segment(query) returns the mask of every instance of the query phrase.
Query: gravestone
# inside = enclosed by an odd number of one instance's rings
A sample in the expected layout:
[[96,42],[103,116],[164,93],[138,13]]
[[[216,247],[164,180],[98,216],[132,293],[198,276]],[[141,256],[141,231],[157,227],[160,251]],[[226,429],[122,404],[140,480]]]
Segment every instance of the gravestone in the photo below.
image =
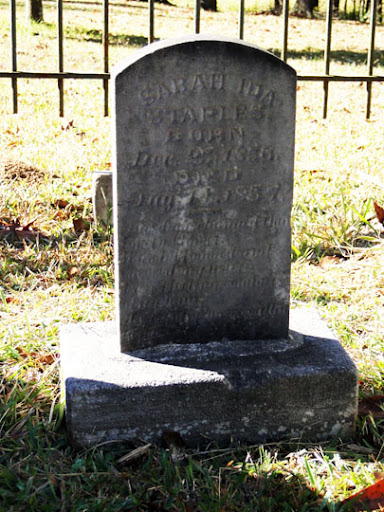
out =
[[93,215],[96,224],[106,227],[110,226],[112,222],[112,175],[111,171],[94,171],[92,174],[92,193]]
[[293,187],[296,75],[293,69],[269,53],[237,40],[195,36],[150,45],[114,69],[114,206],[116,293],[117,322],[66,326],[61,335],[63,378],[69,432],[74,444],[88,444],[114,439],[158,440],[164,430],[177,430],[188,443],[196,445],[204,438],[226,443],[232,438],[253,442],[296,436],[317,440],[335,435],[348,436],[353,432],[356,412],[357,382],[354,365],[317,314],[305,309],[289,310],[290,246],[290,215]]
[[296,76],[295,71],[270,54],[250,46],[221,41],[201,40],[149,50],[146,55],[116,70],[115,87],[116,214],[114,223],[117,233],[118,312],[120,325],[121,349],[125,351],[166,343],[207,342],[224,338],[228,340],[288,337],[290,253],[290,216],[293,182]]

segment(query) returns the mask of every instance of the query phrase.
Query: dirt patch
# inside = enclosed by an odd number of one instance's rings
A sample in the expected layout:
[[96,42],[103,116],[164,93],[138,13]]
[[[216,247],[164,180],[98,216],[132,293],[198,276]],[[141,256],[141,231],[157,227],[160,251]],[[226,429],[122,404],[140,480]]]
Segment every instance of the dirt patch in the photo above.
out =
[[12,160],[0,160],[0,181],[13,181],[29,183],[34,183],[43,181],[45,176],[44,172],[33,166],[29,164]]

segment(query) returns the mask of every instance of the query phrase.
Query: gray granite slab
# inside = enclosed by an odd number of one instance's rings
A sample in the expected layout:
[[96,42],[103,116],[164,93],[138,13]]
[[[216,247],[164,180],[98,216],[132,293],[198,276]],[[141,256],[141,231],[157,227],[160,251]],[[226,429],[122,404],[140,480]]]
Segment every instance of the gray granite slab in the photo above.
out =
[[255,443],[282,439],[321,440],[338,436],[347,438],[353,435],[355,423],[357,396],[356,370],[351,360],[316,312],[304,308],[291,311],[290,344],[285,340],[270,340],[270,345],[263,340],[255,340],[251,343],[237,342],[226,342],[217,347],[217,343],[179,345],[166,345],[124,353],[115,350],[118,343],[115,323],[79,324],[65,327],[61,334],[63,381],[66,401],[67,421],[72,441],[75,445],[86,446],[110,440],[140,440],[158,442],[164,430],[173,430],[180,433],[189,446],[205,445],[210,440],[225,444],[233,440]]
[[122,351],[165,343],[190,343],[196,340],[203,343],[213,339],[246,340],[286,337],[288,332],[290,257],[290,214],[292,198],[295,118],[296,72],[271,54],[251,45],[235,40],[202,36],[193,36],[151,45],[120,64],[113,72],[114,96],[113,105],[115,132],[114,207],[116,238],[117,310]]

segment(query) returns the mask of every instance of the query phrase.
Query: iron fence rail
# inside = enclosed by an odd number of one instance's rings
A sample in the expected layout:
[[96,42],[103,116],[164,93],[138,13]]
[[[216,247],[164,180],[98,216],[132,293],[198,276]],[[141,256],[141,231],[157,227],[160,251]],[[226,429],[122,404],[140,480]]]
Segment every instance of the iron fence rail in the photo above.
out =
[[[109,69],[109,0],[103,0],[103,32],[102,36],[104,73],[74,72],[64,70],[64,59],[63,44],[64,40],[63,19],[63,0],[57,0],[57,12],[58,70],[53,72],[23,71],[18,69],[17,58],[16,13],[16,0],[10,0],[11,52],[11,71],[0,71],[0,78],[10,78],[12,86],[13,113],[18,113],[18,79],[57,79],[59,92],[59,115],[64,117],[64,79],[73,79],[102,80],[104,93],[104,115],[108,117],[109,87],[110,74]],[[367,54],[367,74],[354,76],[330,75],[332,28],[332,18],[333,0],[328,0],[326,18],[326,39],[324,51],[324,74],[312,75],[298,75],[297,80],[302,81],[318,81],[323,82],[323,117],[327,118],[328,108],[329,82],[365,82],[367,87],[366,118],[370,118],[372,101],[372,82],[384,82],[384,76],[374,75],[374,59],[377,0],[371,0],[369,43]],[[288,55],[289,0],[283,0],[282,13],[282,36],[281,59],[286,63]],[[148,0],[148,45],[155,40],[155,9],[154,0]],[[244,0],[239,0],[238,29],[238,39],[244,39],[245,16],[244,11]],[[196,34],[200,33],[200,22],[201,0],[195,0],[194,15],[194,28]]]

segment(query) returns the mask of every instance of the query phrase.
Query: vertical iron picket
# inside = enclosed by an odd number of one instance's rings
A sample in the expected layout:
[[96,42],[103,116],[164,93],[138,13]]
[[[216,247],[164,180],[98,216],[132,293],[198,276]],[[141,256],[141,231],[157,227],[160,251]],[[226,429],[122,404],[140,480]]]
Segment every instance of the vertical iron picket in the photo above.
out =
[[[368,57],[367,61],[368,69],[368,75],[372,77],[373,71],[373,62],[374,54],[375,38],[376,16],[377,4],[377,0],[371,0],[371,5],[370,28],[370,43],[368,51]],[[366,115],[366,119],[370,118],[371,107],[372,95],[372,82],[367,81],[367,98]]]
[[[58,65],[57,71],[43,72],[18,70],[16,10],[16,0],[10,0],[11,69],[5,70],[0,70],[0,78],[11,79],[13,106],[13,113],[18,113],[19,79],[24,78],[56,79],[58,83],[59,95],[59,108],[60,116],[64,117],[64,79],[84,79],[88,80],[99,79],[103,80],[104,98],[104,115],[109,116],[109,81],[110,77],[109,68],[109,0],[102,0],[104,9],[103,32],[103,73],[93,73],[88,71],[78,72],[64,72],[64,55],[63,0],[57,0],[57,19]],[[378,0],[371,0],[370,23],[370,41],[367,56],[367,74],[361,75],[347,76],[343,75],[335,76],[330,74],[332,28],[332,7],[333,0],[327,0],[326,41],[324,56],[324,73],[313,75],[298,75],[298,80],[322,82],[324,91],[323,104],[323,118],[328,116],[329,82],[365,82],[367,90],[366,119],[370,119],[373,94],[372,89],[372,82],[384,82],[384,76],[373,75],[374,68],[375,38],[378,4]],[[288,56],[289,4],[289,0],[282,0],[283,4],[282,11],[283,24],[281,46],[281,59],[286,63]],[[154,6],[155,0],[148,0],[149,6],[149,28],[148,43],[155,41],[154,30],[155,19]],[[239,39],[244,39],[245,11],[245,0],[239,0],[238,27]],[[200,34],[201,0],[194,0],[194,15],[195,33]]]
[[195,11],[194,15],[195,23],[195,33],[198,34],[200,33],[200,14],[201,4],[201,0],[195,0]]
[[[326,44],[324,56],[324,72],[327,77],[329,75],[330,67],[330,51],[331,47],[332,25],[332,18],[333,0],[328,0],[327,10],[326,31]],[[325,79],[323,83],[324,94],[323,101],[323,116],[324,120],[327,117],[328,105],[329,81]]]
[[[58,49],[58,69],[59,73],[62,73],[64,69],[63,43],[63,0],[57,0],[57,27]],[[64,82],[62,78],[58,78],[59,98],[59,107],[60,117],[64,117]]]
[[239,3],[239,39],[242,40],[244,39],[244,14],[245,0],[240,0]]
[[283,9],[282,13],[283,21],[283,29],[282,44],[281,59],[285,62],[287,61],[288,45],[288,31],[289,9],[289,0],[283,0]]
[[149,29],[148,42],[149,44],[154,42],[154,0],[149,0],[148,4],[149,12]]
[[[104,58],[104,73],[109,73],[109,0],[104,0],[103,9],[104,7],[104,25],[103,36]],[[108,116],[109,112],[108,104],[109,94],[109,80],[104,78],[103,82],[104,96],[104,117]]]
[[[13,73],[17,71],[17,49],[16,26],[16,0],[11,0],[10,4],[11,6],[11,51],[12,69]],[[12,80],[13,104],[13,113],[16,114],[18,113],[18,97],[17,78],[13,76]]]

